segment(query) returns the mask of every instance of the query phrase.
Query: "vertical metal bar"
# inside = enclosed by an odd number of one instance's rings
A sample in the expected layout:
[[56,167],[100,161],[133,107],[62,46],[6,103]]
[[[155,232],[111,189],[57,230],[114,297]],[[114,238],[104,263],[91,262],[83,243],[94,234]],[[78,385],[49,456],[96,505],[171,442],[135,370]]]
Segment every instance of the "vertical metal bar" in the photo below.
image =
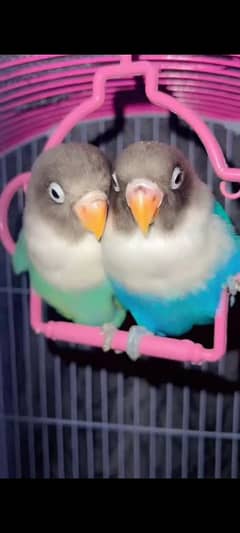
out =
[[[172,426],[173,401],[173,385],[169,382],[166,387],[166,428],[171,428]],[[172,476],[172,437],[168,435],[166,437],[166,474],[166,478],[171,478]]]
[[[211,191],[213,191],[214,177],[213,169],[209,159],[208,157],[207,164],[207,184]],[[209,129],[214,133],[213,128],[211,124],[208,124]]]
[[[118,373],[117,378],[117,414],[118,424],[121,425],[124,423],[124,401],[123,403],[124,395],[124,381],[122,373]],[[119,478],[125,478],[125,472],[124,449],[124,434],[121,430],[118,433],[118,468]]]
[[[14,309],[12,289],[12,283],[10,258],[6,254],[6,276],[8,292],[7,295],[8,319],[8,333],[9,339],[10,361],[11,370],[12,390],[12,400],[14,415],[19,415],[18,385],[17,380],[16,355],[15,329],[14,318]],[[16,472],[16,477],[21,478],[22,471],[21,464],[21,454],[20,431],[19,424],[16,420],[14,423],[14,440],[15,450]],[[1,173],[3,180],[4,187],[7,183],[7,176],[6,159],[5,157],[1,159]]]
[[[104,134],[106,130],[106,125],[105,121],[102,120],[98,122],[99,135],[100,134]],[[106,148],[105,144],[101,143],[100,148],[105,154],[106,152]]]
[[[226,137],[226,158],[231,161],[232,156],[233,152],[233,132],[229,130],[227,130]],[[226,198],[224,200],[225,204],[225,208],[230,217],[231,215],[231,208],[232,202],[230,199]],[[231,192],[232,192],[232,184],[230,183],[228,183],[228,187]]]
[[156,478],[156,437],[155,435],[151,433],[151,428],[155,428],[156,426],[156,389],[152,386],[150,389],[150,458],[149,463],[150,467],[149,476],[151,479]]
[[123,147],[123,133],[121,132],[120,131],[117,137],[116,143],[117,155],[122,151]]
[[159,137],[160,123],[159,117],[153,117],[153,140],[155,141],[159,141]]
[[[140,386],[139,379],[134,377],[133,394],[134,405],[133,414],[133,423],[135,427],[140,425],[140,411],[139,407],[140,399],[140,392],[139,390]],[[140,477],[140,436],[138,432],[135,432],[134,437],[133,443],[134,459],[134,478],[139,479]]]
[[[101,418],[104,423],[108,424],[108,398],[107,377],[107,373],[105,369],[101,369],[100,374],[101,398]],[[102,434],[102,449],[103,457],[102,455],[103,465],[103,477],[108,479],[110,475],[109,454],[109,432],[103,429]]]
[[[183,412],[182,427],[183,431],[188,430],[189,428],[189,423],[190,401],[190,392],[188,387],[184,387],[183,394]],[[188,474],[188,458],[189,444],[187,435],[183,435],[182,440],[182,448],[181,471],[181,475],[183,479],[187,478]]]
[[[76,367],[76,363],[70,363],[70,386],[71,408],[71,419],[77,421],[77,382]],[[73,478],[79,478],[79,465],[78,442],[78,428],[74,424],[71,428],[72,456],[72,468]]]
[[[216,438],[215,449],[215,473],[214,475],[217,479],[221,478],[221,473],[222,467],[221,469],[222,455],[222,439],[218,437]],[[216,420],[216,432],[218,433],[222,432],[223,416],[223,395],[222,393],[217,395],[217,399]],[[224,374],[225,366],[225,358],[222,358],[218,365],[218,375],[222,375]]]
[[[92,405],[92,370],[90,366],[85,369],[86,397],[86,420],[91,422],[93,420]],[[88,478],[94,478],[94,457],[93,436],[93,429],[87,429],[87,460]]]
[[87,126],[84,122],[83,124],[81,124],[80,134],[81,142],[86,142],[84,143],[88,142]]
[[[8,478],[9,474],[8,466],[7,445],[7,439],[6,422],[3,417],[0,421],[0,479],[4,478]],[[5,414],[4,397],[3,391],[4,389],[3,367],[1,345],[0,347],[0,414]]]
[[[59,357],[55,357],[54,362],[54,381],[55,387],[54,385],[55,395],[55,415],[57,419],[62,419],[62,395],[61,372],[61,362]],[[63,426],[59,423],[56,428],[57,436],[57,452],[58,474],[58,478],[62,479],[65,477],[64,470],[64,455],[63,432]]]
[[[236,439],[233,439],[232,443],[232,447],[231,468],[231,478],[238,478],[238,442],[240,442]],[[232,430],[233,434],[239,433],[239,412],[240,396],[239,392],[235,392],[234,394],[233,413],[233,423]]]
[[[206,391],[202,390],[200,393],[199,419],[199,429],[198,450],[198,478],[200,479],[204,478],[204,464],[205,444],[205,439],[201,435],[202,432],[205,431],[206,423],[206,419],[207,399],[207,395]],[[202,371],[206,371],[207,367],[207,365],[202,366]]]
[[[26,396],[27,415],[31,417],[33,416],[32,385],[31,359],[30,336],[29,326],[28,297],[26,293],[21,295],[22,313],[22,321],[23,325],[22,329],[23,335],[23,351],[25,368]],[[35,479],[36,475],[35,452],[34,429],[32,422],[28,422],[27,426],[28,434],[28,448],[30,472],[30,477]],[[23,172],[22,155],[21,149],[18,149],[16,154],[17,160],[17,174]],[[31,146],[31,160],[32,165],[36,155],[37,149],[36,142],[33,142]],[[23,212],[24,206],[23,194],[21,190],[21,195],[18,195],[18,207],[20,212]],[[25,275],[21,277],[21,286],[24,291],[27,291],[27,280]]]
[[137,142],[141,140],[141,118],[139,117],[135,117],[134,122],[134,142]]
[[[38,348],[39,370],[39,376],[40,398],[40,413],[43,418],[47,417],[47,391],[46,360],[46,343],[45,339],[42,335],[38,337]],[[49,447],[49,442],[48,425],[43,423],[42,428],[43,456],[43,475],[46,480],[50,477],[50,470]]]

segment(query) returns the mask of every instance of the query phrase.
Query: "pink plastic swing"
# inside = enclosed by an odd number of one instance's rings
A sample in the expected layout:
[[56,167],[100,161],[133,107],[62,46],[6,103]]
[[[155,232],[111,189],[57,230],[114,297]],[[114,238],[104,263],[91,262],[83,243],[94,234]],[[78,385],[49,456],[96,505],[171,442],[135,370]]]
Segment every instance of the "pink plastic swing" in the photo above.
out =
[[[153,64],[145,60],[133,62],[131,55],[120,55],[120,64],[99,67],[93,78],[93,84],[92,95],[70,112],[60,123],[46,144],[44,150],[51,148],[61,143],[74,126],[89,115],[102,107],[106,96],[106,82],[113,79],[130,78],[137,76],[143,76],[145,81],[145,92],[150,103],[174,113],[186,122],[197,134],[201,140],[207,152],[216,175],[223,180],[220,184],[220,189],[225,198],[232,199],[240,198],[240,190],[234,194],[230,194],[227,190],[225,182],[240,182],[240,169],[228,167],[220,147],[214,136],[209,129],[199,117],[176,99],[158,90],[158,68]],[[203,362],[215,362],[222,358],[226,351],[229,296],[227,291],[223,291],[220,304],[215,318],[214,335],[214,344],[212,349],[206,349],[201,345],[188,340],[181,340],[157,337],[153,335],[147,335],[141,339],[140,346],[141,354],[149,356],[199,364]],[[57,322],[51,321],[43,323],[42,314],[42,300],[31,288],[30,295],[30,314],[31,326],[35,332],[53,340],[63,341],[71,343],[83,344],[102,348],[103,338],[100,328],[67,323],[63,321]],[[14,195],[21,187],[25,192],[31,175],[30,171],[14,177],[5,188],[0,198],[0,238],[5,248],[10,254],[14,253],[15,245],[10,234],[8,226],[8,209]],[[115,350],[126,351],[128,332],[118,330],[114,336],[111,347]]]

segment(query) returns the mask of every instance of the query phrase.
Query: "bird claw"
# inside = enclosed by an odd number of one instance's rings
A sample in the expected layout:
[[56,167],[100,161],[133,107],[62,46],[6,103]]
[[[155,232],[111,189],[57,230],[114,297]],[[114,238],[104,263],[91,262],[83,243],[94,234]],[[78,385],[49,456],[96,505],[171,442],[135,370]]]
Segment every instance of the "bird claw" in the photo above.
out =
[[[104,352],[107,352],[111,350],[111,346],[113,337],[117,330],[117,328],[111,323],[107,323],[103,325],[102,329],[104,338],[103,342],[103,346],[102,348]],[[117,354],[121,353],[123,352],[115,350],[113,351]]]
[[139,349],[139,345],[142,337],[146,335],[151,334],[148,330],[143,327],[137,326],[132,326],[129,331],[128,338],[128,340],[126,352],[129,357],[132,361],[136,361],[140,356]]
[[234,277],[234,276],[229,278],[227,284],[227,288],[229,292],[230,296],[230,305],[232,308],[235,303],[236,296],[240,291],[240,279],[238,276]]
[[[132,326],[129,331],[127,347],[126,352],[129,357],[132,361],[136,361],[140,357],[139,348],[140,341],[142,337],[151,333],[146,329],[139,326]],[[104,338],[103,342],[103,346],[102,348],[104,352],[108,352],[111,348],[112,340],[115,333],[117,329],[112,323],[108,323],[103,325],[102,329]],[[117,355],[124,352],[117,350],[113,350]]]

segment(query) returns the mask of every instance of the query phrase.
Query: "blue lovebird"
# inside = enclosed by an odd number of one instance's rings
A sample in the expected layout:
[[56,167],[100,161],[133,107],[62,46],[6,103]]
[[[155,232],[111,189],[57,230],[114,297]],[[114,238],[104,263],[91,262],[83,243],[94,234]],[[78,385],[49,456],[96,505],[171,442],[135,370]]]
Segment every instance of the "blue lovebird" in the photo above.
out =
[[181,337],[195,325],[205,325],[213,322],[223,288],[228,286],[233,295],[238,291],[238,283],[235,277],[240,271],[240,238],[236,233],[229,217],[180,151],[174,147],[159,142],[138,142],[127,147],[119,156],[115,164],[112,190],[110,196],[110,209],[102,243],[104,266],[116,295],[124,307],[129,310],[138,325],[130,331],[130,340],[127,352],[133,360],[139,356],[138,349],[139,337],[148,331],[161,336]]

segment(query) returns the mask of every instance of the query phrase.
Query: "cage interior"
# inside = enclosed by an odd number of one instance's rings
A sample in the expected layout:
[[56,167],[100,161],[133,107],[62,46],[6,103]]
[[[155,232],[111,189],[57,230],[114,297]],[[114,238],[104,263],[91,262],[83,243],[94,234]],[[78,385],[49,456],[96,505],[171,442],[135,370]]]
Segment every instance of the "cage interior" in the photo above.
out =
[[[1,245],[0,250],[0,351],[0,477],[62,477],[169,478],[238,477],[240,463],[239,440],[239,310],[237,305],[230,316],[228,354],[217,364],[208,364],[198,367],[148,358],[132,363],[124,354],[104,353],[100,350],[60,345],[35,334],[30,327],[29,314],[29,287],[27,274],[15,278],[11,266],[11,260]],[[115,102],[115,115],[110,104],[109,111],[111,118],[99,116],[78,125],[65,140],[88,141],[99,145],[112,160],[123,147],[137,140],[158,140],[177,145],[193,163],[202,178],[214,192],[217,198],[225,207],[239,230],[238,201],[224,200],[219,190],[219,181],[215,176],[204,149],[196,135],[176,117],[165,114],[156,114],[151,107],[138,108],[138,112],[121,113]],[[49,125],[44,123],[45,132],[34,138],[22,127],[22,137],[12,139],[10,134],[2,149],[1,168],[1,191],[9,180],[17,174],[28,170],[46,142]],[[230,165],[240,167],[239,135],[237,126],[213,116],[207,119]],[[20,230],[24,203],[23,193],[19,192],[11,205],[10,228],[15,240]],[[196,338],[207,345],[212,343],[212,328],[202,328]],[[135,105],[131,91],[126,97],[126,102]],[[141,88],[132,94],[140,98]],[[45,307],[46,317],[52,311]],[[25,138],[24,143],[17,147],[21,139]]]

